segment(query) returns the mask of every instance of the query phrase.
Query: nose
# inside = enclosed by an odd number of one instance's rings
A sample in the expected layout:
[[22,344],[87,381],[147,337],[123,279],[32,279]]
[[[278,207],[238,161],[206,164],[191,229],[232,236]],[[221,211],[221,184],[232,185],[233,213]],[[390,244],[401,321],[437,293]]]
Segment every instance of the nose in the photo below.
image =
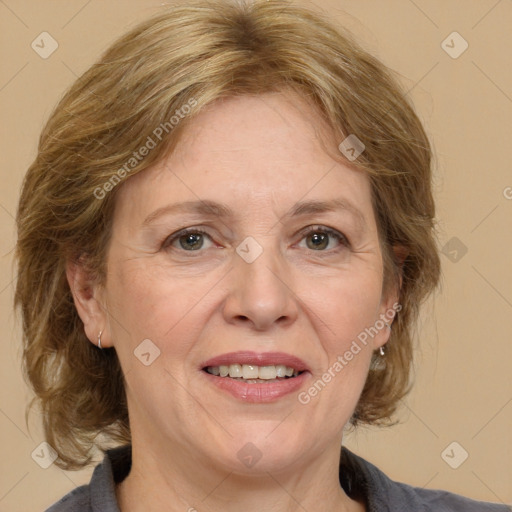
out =
[[270,330],[275,326],[285,327],[296,321],[299,313],[299,307],[298,298],[291,282],[290,273],[281,257],[267,248],[256,260],[249,264],[236,254],[228,292],[224,305],[223,312],[225,320],[229,323],[248,326],[254,330],[261,331]]

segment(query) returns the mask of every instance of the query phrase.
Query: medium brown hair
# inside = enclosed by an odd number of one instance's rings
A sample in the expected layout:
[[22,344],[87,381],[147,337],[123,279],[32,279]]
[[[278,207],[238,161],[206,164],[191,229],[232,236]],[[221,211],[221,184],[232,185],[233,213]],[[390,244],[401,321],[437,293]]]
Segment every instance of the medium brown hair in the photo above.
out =
[[[58,466],[68,469],[80,468],[91,461],[92,447],[99,446],[98,433],[111,443],[130,443],[130,429],[123,376],[115,349],[98,350],[87,340],[66,277],[66,262],[83,260],[101,283],[105,278],[105,260],[116,196],[122,181],[165,158],[178,142],[180,133],[205,106],[220,98],[293,89],[316,107],[340,142],[353,133],[366,148],[352,165],[368,174],[384,263],[384,292],[402,281],[399,310],[386,348],[385,367],[372,366],[350,424],[390,424],[399,401],[409,391],[413,344],[413,331],[420,305],[439,282],[440,263],[435,236],[435,208],[432,194],[431,149],[425,131],[391,72],[355,42],[348,34],[332,26],[320,15],[281,1],[234,2],[194,0],[168,7],[116,41],[93,66],[74,83],[52,113],[40,137],[37,157],[26,173],[17,214],[18,241],[16,252],[18,269],[15,303],[22,311],[25,370],[41,408],[46,439],[59,454]],[[156,127],[163,127],[161,140],[143,158],[133,161],[135,151],[154,139]],[[402,266],[391,250],[394,245],[407,248]],[[195,107],[183,116],[185,104]],[[179,123],[170,120],[178,114]]]

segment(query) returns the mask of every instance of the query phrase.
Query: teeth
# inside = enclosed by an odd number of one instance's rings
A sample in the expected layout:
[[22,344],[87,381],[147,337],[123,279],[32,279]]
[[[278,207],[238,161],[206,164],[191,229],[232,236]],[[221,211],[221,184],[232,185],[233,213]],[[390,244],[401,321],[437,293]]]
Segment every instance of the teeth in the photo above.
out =
[[216,376],[219,376],[220,374],[220,372],[219,367],[209,367],[208,370],[210,373]]
[[258,366],[248,365],[243,364],[242,368],[243,376],[244,379],[256,379],[259,377],[259,373]]
[[278,378],[297,376],[299,371],[284,365],[276,365],[262,366],[250,365],[233,364],[229,365],[224,365],[207,367],[207,372],[216,376],[243,379],[250,383],[262,381],[274,380]]
[[284,378],[286,375],[286,366],[284,365],[276,365],[276,376],[279,377]]
[[229,368],[229,376],[233,378],[243,377],[243,372],[242,365],[238,364],[231,364]]
[[275,379],[277,375],[277,371],[275,366],[264,366],[259,368],[259,372],[258,377],[260,379],[268,380]]

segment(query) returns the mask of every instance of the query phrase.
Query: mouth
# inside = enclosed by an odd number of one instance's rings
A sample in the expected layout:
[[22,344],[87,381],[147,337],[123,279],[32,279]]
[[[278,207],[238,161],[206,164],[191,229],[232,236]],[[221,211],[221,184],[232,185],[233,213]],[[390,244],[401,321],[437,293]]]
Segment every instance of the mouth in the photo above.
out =
[[302,360],[289,354],[275,352],[263,353],[241,351],[215,357],[201,364],[200,368],[210,384],[242,401],[255,403],[272,402],[301,388],[307,381],[307,377],[311,375],[307,366]]
[[260,366],[247,364],[235,363],[236,364],[213,366],[208,366],[202,369],[212,375],[224,378],[228,378],[238,380],[250,384],[278,382],[282,380],[293,379],[304,372],[289,366],[283,365],[274,365]]

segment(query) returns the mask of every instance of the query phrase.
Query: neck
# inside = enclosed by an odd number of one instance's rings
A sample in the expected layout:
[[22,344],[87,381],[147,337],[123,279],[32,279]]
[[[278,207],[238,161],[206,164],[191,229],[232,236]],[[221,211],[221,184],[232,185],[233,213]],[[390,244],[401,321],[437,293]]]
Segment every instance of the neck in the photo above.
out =
[[351,499],[346,495],[339,482],[339,463],[340,443],[324,451],[321,458],[301,461],[300,465],[285,470],[263,471],[250,475],[236,473],[199,460],[189,453],[181,453],[181,447],[177,446],[167,449],[160,449],[156,452],[134,441],[132,448],[132,466],[129,476],[115,489],[121,512],[199,511],[212,512],[227,512],[243,510],[247,512],[266,510],[272,512],[291,512],[309,510],[321,510],[325,512],[364,512],[365,508],[362,504]]

